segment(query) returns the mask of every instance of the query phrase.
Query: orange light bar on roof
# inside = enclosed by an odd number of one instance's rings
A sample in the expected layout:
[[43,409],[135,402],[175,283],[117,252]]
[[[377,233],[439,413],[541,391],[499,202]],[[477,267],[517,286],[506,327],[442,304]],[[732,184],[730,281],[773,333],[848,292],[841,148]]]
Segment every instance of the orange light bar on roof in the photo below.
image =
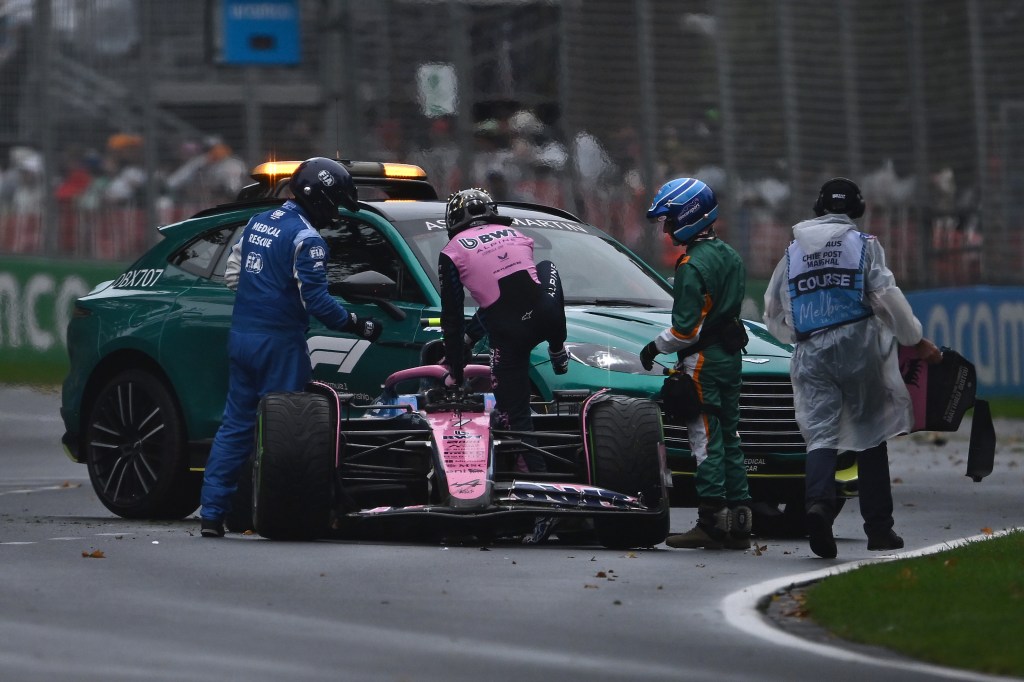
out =
[[263,176],[275,177],[282,176],[291,176],[294,172],[301,162],[295,161],[270,161],[258,165],[251,173],[252,177]]
[[[389,163],[371,164],[360,162],[353,162],[353,175],[359,177],[378,177],[408,179],[426,179],[426,173],[424,169],[416,165],[399,163]],[[260,164],[252,170],[251,177],[258,178],[265,177],[274,178],[291,176],[302,162],[298,161],[269,161]]]
[[412,164],[390,163],[383,163],[384,173],[384,177],[401,178],[426,178],[426,172],[420,167]]

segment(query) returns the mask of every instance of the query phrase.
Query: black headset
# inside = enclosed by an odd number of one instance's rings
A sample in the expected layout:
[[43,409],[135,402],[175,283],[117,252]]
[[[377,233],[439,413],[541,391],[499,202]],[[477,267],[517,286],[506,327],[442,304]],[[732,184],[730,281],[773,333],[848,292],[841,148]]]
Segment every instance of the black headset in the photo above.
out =
[[815,216],[821,216],[827,213],[844,213],[852,219],[856,219],[862,216],[865,210],[865,202],[858,186],[852,181],[843,177],[837,177],[829,180],[823,184],[813,208]]

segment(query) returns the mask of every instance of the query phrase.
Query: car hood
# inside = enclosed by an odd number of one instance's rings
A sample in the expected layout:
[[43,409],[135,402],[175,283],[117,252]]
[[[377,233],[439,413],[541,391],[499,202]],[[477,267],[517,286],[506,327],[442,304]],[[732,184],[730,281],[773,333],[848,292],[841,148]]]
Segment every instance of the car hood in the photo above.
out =
[[[644,346],[671,325],[671,310],[633,307],[586,306],[567,305],[565,309],[569,342],[586,343],[609,346],[638,354]],[[769,358],[790,358],[791,347],[778,341],[768,333],[762,324],[745,320],[748,330],[749,342],[745,355]]]

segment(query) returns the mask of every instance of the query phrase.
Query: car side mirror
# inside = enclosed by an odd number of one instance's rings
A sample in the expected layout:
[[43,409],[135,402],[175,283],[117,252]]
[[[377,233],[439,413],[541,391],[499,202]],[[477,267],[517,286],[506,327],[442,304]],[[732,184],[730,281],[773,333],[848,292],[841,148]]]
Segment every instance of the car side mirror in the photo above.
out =
[[329,293],[354,303],[374,303],[392,318],[396,320],[403,320],[406,316],[404,312],[388,300],[397,294],[397,285],[392,279],[381,273],[372,270],[358,273],[348,276],[339,282],[331,283],[327,286]]

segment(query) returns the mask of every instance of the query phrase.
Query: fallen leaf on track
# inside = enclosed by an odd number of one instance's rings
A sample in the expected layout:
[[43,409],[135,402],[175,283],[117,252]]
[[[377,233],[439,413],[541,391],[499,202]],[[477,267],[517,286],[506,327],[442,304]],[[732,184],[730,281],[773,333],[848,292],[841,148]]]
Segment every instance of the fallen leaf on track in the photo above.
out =
[[82,558],[105,558],[104,553],[100,550],[95,550],[91,552],[82,551]]

